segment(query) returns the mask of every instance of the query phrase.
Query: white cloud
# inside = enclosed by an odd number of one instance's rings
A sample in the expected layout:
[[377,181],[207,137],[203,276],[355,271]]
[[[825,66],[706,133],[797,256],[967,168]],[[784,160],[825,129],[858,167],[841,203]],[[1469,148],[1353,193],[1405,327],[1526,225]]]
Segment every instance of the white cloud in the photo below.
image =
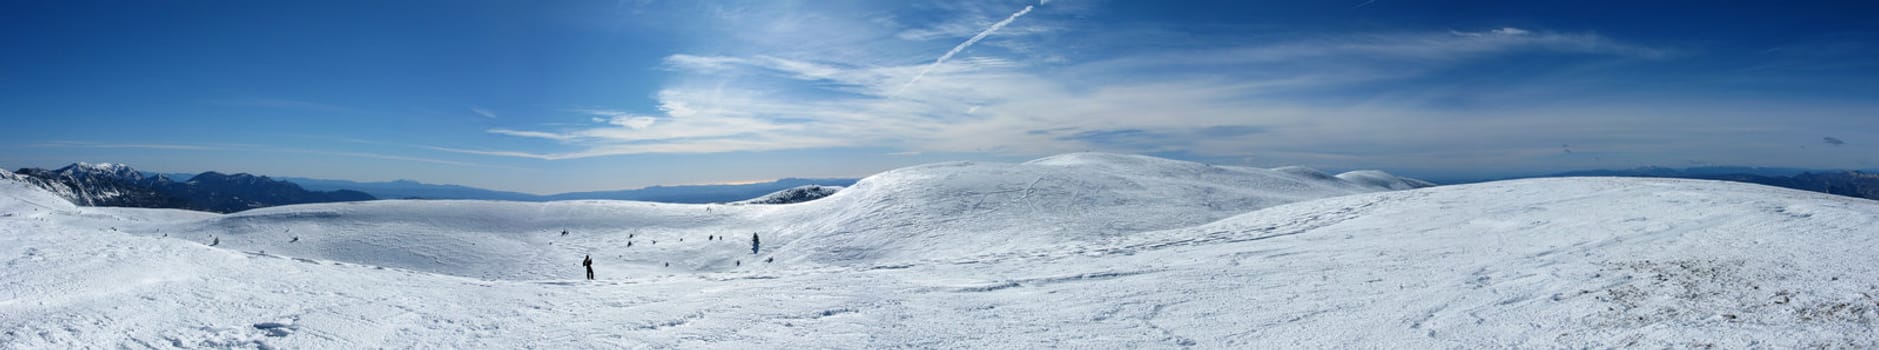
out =
[[469,107],[470,111],[476,114],[486,118],[492,118],[490,119],[498,118],[498,115],[492,111],[484,108],[478,107]]
[[653,125],[658,119],[652,116],[643,115],[625,111],[601,109],[570,109],[570,111],[600,116],[590,119],[594,122],[620,126],[635,130],[645,129]]
[[740,58],[709,56],[699,56],[684,54],[669,55],[664,62],[673,68],[692,71],[714,72],[726,70],[734,66],[745,63],[746,60]]
[[1516,28],[1501,28],[1479,32],[1453,31],[1445,33],[1389,33],[1303,40],[1267,45],[1244,46],[1205,57],[1188,52],[1145,57],[1152,59],[1163,59],[1167,62],[1230,62],[1243,63],[1266,62],[1294,62],[1314,59],[1361,60],[1413,59],[1459,60],[1491,55],[1518,52],[1554,52],[1656,59],[1668,58],[1675,53],[1671,50],[1627,44],[1594,34],[1577,34],[1546,32],[1534,32]]
[[331,151],[276,147],[248,144],[161,144],[139,143],[106,143],[63,141],[58,141],[31,145],[35,147],[81,148],[115,148],[184,151],[262,152],[313,154],[376,159],[419,162],[448,165],[488,167],[482,164],[420,157],[402,156],[377,153]]
[[982,31],[954,47],[922,69],[918,73],[899,88],[896,93],[903,92],[930,72],[935,68],[965,49],[982,40],[986,37],[1032,11],[1034,7],[1027,5],[1020,10],[1012,14],[1004,20],[994,23]]
[[640,116],[626,117],[615,117],[607,122],[610,124],[626,127],[635,130],[645,129],[651,126],[656,120],[652,117]]
[[201,145],[179,144],[159,144],[137,143],[126,144],[120,143],[101,143],[66,141],[56,141],[30,145],[34,147],[53,148],[116,148],[170,150],[208,150],[213,151],[237,149],[253,145]]
[[824,139],[778,137],[758,139],[732,139],[728,138],[685,140],[656,143],[636,143],[603,145],[572,152],[546,153],[516,151],[484,150],[427,146],[423,148],[441,151],[470,154],[552,160],[576,159],[606,156],[656,153],[677,154],[717,153],[747,151],[763,151],[838,146]]
[[566,141],[574,138],[574,136],[563,134],[549,132],[531,131],[526,131],[506,129],[490,129],[486,132],[494,134],[523,137],[548,139]]
[[[559,131],[513,131],[504,134],[564,141],[560,152],[438,148],[453,152],[541,159],[567,159],[641,153],[706,153],[838,147],[890,148],[897,154],[963,152],[1032,155],[1091,150],[1130,152],[1168,151],[1221,156],[1254,154],[1302,160],[1340,159],[1356,153],[1343,148],[1313,149],[1326,143],[1348,142],[1378,153],[1418,142],[1438,145],[1402,156],[1433,158],[1482,147],[1454,141],[1515,142],[1523,127],[1546,120],[1443,128],[1450,120],[1531,113],[1523,110],[1431,112],[1424,105],[1440,91],[1387,92],[1368,100],[1327,104],[1297,97],[1318,97],[1321,92],[1416,77],[1488,57],[1535,52],[1579,54],[1587,58],[1658,59],[1673,57],[1673,51],[1625,43],[1594,34],[1574,34],[1506,27],[1475,31],[1354,34],[1243,42],[1200,49],[1174,48],[1068,61],[1058,56],[1020,54],[1001,49],[965,51],[967,47],[1011,27],[1035,8],[1028,7],[989,25],[912,29],[887,25],[799,21],[753,25],[738,35],[760,48],[748,55],[716,50],[667,56],[665,66],[675,77],[654,96],[659,113],[639,114],[615,110],[579,110],[603,125]],[[896,43],[973,34],[936,59],[919,57],[932,46],[903,47]],[[841,38],[803,36],[798,27],[879,29],[876,34],[847,33]],[[827,50],[804,52],[762,46],[774,43],[795,43]],[[1624,119],[1615,117],[1555,127],[1583,129]],[[999,35],[996,39],[1029,46],[1038,37]],[[1373,141],[1349,142],[1343,137],[1387,133]],[[1481,96],[1519,98],[1511,91]],[[817,46],[838,38],[843,45]]]

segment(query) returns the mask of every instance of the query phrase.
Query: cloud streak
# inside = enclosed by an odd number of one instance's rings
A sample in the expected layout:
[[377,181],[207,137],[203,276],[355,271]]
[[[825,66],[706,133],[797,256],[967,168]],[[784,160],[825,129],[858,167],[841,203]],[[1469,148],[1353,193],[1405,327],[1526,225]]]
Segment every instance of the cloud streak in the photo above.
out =
[[[1005,19],[995,23],[967,40],[957,45],[928,65],[923,68],[912,78],[896,90],[896,94],[903,92],[928,74],[936,67],[944,63],[955,55],[1015,21],[1020,17],[1032,11],[1034,6],[1028,5]],[[1049,2],[1047,0],[1043,0],[1040,4]]]
[[550,132],[530,131],[503,129],[490,129],[486,131],[493,134],[521,137],[549,139],[551,140],[564,141],[571,140],[575,136]]
[[[901,66],[758,55],[745,57],[675,54],[666,59],[667,68],[686,79],[655,94],[660,114],[643,114],[611,109],[569,109],[592,117],[593,126],[546,130],[490,129],[491,134],[552,140],[572,150],[550,152],[441,147],[432,150],[470,154],[552,160],[649,153],[708,153],[838,147],[885,147],[907,152],[956,152],[1031,155],[1092,150],[1127,152],[1186,152],[1216,155],[1244,152],[1261,143],[1239,139],[1251,135],[1232,131],[1258,130],[1260,140],[1275,140],[1326,127],[1323,115],[1338,115],[1341,121],[1365,119],[1360,116],[1406,114],[1439,95],[1394,97],[1369,103],[1366,107],[1393,106],[1403,112],[1333,108],[1297,102],[1289,96],[1305,91],[1359,87],[1418,77],[1481,58],[1533,52],[1559,52],[1613,58],[1655,57],[1660,50],[1626,44],[1595,35],[1554,33],[1507,27],[1473,32],[1387,33],[1308,38],[1170,53],[1151,53],[1064,64],[1049,72],[1035,71],[1033,63],[987,54],[937,65]],[[899,91],[906,83],[893,78],[926,69],[948,79],[926,80],[916,94]],[[1435,119],[1381,118],[1369,122],[1400,127],[1401,120],[1439,124]],[[1136,73],[1169,70],[1208,72],[1203,76]],[[1500,91],[1501,96],[1518,97],[1517,91]]]
[[478,167],[493,167],[483,164],[419,157],[403,156],[364,152],[330,151],[274,147],[246,144],[160,144],[138,143],[103,143],[68,141],[57,141],[29,145],[33,147],[52,148],[91,148],[136,149],[195,151],[264,152],[313,154],[376,159],[419,162],[437,164]]
[[253,146],[251,145],[234,145],[216,146],[196,145],[174,144],[113,144],[66,141],[57,141],[30,145],[33,147],[48,148],[105,148],[138,149],[179,150],[226,150],[243,146]]
[[211,104],[239,107],[254,107],[274,109],[306,110],[310,111],[339,112],[351,111],[352,109],[344,106],[290,99],[272,98],[239,98],[237,99],[221,99],[205,101]]
[[485,118],[493,119],[498,118],[498,115],[492,111],[484,108],[478,107],[470,107],[470,111],[476,114]]
[[[1498,26],[1469,29],[1324,33],[1276,33],[1165,44],[1157,34],[1091,35],[1093,24],[1061,22],[1001,8],[988,10],[967,4],[951,9],[968,13],[958,18],[998,18],[990,26],[946,18],[907,24],[877,18],[866,25],[819,22],[832,17],[811,15],[817,28],[876,28],[875,34],[847,33],[839,41],[780,29],[776,23],[734,23],[726,30],[757,47],[747,52],[722,47],[745,47],[743,40],[666,56],[662,66],[671,76],[652,97],[656,110],[587,109],[588,125],[551,125],[495,130],[491,134],[549,141],[522,147],[438,145],[433,150],[498,157],[561,160],[636,154],[688,154],[837,148],[883,154],[964,154],[1024,157],[1074,151],[1152,152],[1198,158],[1253,159],[1260,163],[1431,169],[1445,167],[1591,164],[1592,154],[1616,162],[1627,152],[1686,155],[1735,151],[1746,155],[1754,145],[1736,144],[1718,148],[1713,140],[1769,139],[1810,140],[1819,135],[1794,136],[1799,125],[1774,125],[1755,114],[1792,108],[1768,103],[1692,103],[1696,98],[1623,87],[1627,74],[1691,56],[1673,47],[1647,45],[1598,33]],[[935,37],[968,37],[935,59],[917,59]],[[1809,107],[1795,119],[1825,125],[1840,111]],[[1679,115],[1714,117],[1696,125]],[[772,43],[802,43],[801,47],[778,48]],[[810,45],[830,42],[849,46],[829,47]],[[1060,54],[1064,52],[1097,51],[1092,55]],[[1086,45],[1123,47],[1108,51]],[[1837,134],[1852,139],[1866,134]]]

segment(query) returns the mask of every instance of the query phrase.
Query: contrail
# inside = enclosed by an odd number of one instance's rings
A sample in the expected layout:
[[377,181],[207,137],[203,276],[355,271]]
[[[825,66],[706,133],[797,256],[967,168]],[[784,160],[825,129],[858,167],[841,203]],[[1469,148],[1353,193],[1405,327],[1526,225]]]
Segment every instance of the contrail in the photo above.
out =
[[[898,94],[919,80],[933,69],[960,52],[1031,11],[1035,7],[1029,4],[1007,18],[994,24],[948,51],[922,70],[913,78],[894,93]],[[1043,0],[1040,4],[1049,2],[1047,0]]]

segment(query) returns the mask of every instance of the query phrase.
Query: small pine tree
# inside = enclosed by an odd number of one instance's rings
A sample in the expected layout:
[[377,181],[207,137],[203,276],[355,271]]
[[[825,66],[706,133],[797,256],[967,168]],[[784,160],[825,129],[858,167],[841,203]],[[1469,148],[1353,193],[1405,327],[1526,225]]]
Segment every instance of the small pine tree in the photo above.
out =
[[752,238],[752,251],[753,255],[757,255],[760,250],[760,241],[759,237],[757,233],[753,233]]

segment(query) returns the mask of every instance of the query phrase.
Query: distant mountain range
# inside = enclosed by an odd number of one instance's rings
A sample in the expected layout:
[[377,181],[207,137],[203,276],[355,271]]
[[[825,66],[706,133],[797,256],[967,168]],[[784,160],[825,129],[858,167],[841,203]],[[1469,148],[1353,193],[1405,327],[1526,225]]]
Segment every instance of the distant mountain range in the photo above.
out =
[[[118,163],[77,163],[54,170],[27,168],[10,173],[0,169],[0,176],[30,183],[60,195],[79,205],[183,209],[227,213],[262,207],[292,204],[397,199],[461,199],[518,201],[599,200],[626,200],[677,203],[791,203],[818,199],[854,183],[859,179],[819,179],[787,178],[769,182],[728,185],[655,186],[629,190],[582,192],[543,195],[493,190],[457,185],[429,184],[409,180],[365,182],[288,177],[273,178],[242,173],[160,174],[142,172]],[[1612,170],[1608,169],[1575,171],[1518,178],[1593,176],[1647,177],[1727,180],[1879,200],[1879,171],[1715,166],[1686,168],[1648,167]],[[1485,181],[1452,181],[1448,184]],[[171,180],[188,176],[186,181]]]
[[[458,185],[429,184],[408,180],[384,182],[363,182],[289,177],[273,178],[242,173],[233,175],[211,172],[192,175],[180,173],[145,173],[122,164],[102,163],[77,163],[54,170],[27,168],[12,172],[0,171],[0,176],[32,184],[58,194],[79,205],[183,209],[227,213],[256,208],[291,204],[398,199],[459,199],[527,201],[588,200],[627,200],[678,203],[730,203],[791,193],[795,196],[774,200],[784,202],[814,200],[854,183],[858,179],[813,179],[789,178],[760,183],[728,185],[655,186],[630,190],[583,192],[543,195],[492,190]],[[788,192],[798,188],[818,188],[814,193]],[[179,182],[171,179],[185,177],[189,180]]]
[[108,163],[78,163],[54,170],[28,167],[2,176],[35,185],[55,193],[78,205],[182,209],[226,213],[278,205],[372,200],[376,198],[366,193],[348,190],[330,191],[308,191],[292,183],[249,174],[227,174],[208,172],[191,176],[187,181],[177,182],[167,175],[147,175],[128,166]]
[[746,184],[712,185],[655,186],[629,190],[582,192],[542,195],[492,190],[456,185],[427,184],[409,180],[402,180],[386,182],[363,182],[285,177],[281,179],[299,184],[305,188],[313,190],[356,190],[387,199],[463,199],[529,201],[584,200],[594,199],[605,200],[624,200],[678,203],[724,203],[748,200],[781,191],[804,186],[849,186],[859,179],[821,179],[787,178],[769,182]]
[[401,180],[385,182],[362,182],[292,177],[282,177],[278,179],[297,184],[309,190],[352,190],[364,192],[385,199],[468,199],[524,201],[536,201],[543,196],[525,193],[501,191],[456,185],[428,184],[410,180]]

